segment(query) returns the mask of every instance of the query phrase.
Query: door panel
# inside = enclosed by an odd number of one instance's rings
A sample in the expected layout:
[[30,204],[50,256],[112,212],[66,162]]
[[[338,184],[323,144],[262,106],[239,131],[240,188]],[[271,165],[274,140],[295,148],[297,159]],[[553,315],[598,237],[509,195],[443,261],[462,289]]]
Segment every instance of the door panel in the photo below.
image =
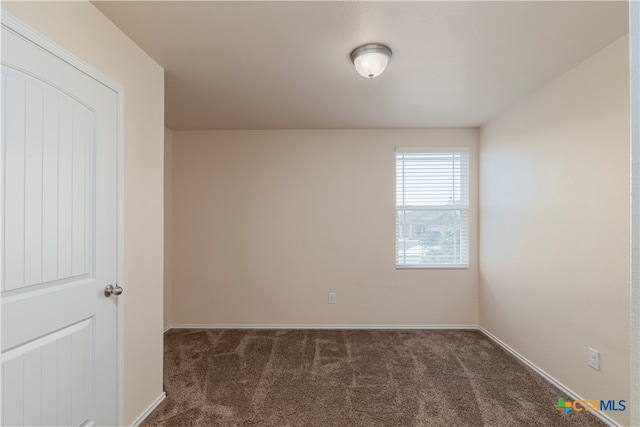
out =
[[42,252],[41,248],[42,226],[42,130],[43,124],[42,118],[43,92],[42,86],[25,83],[25,122],[30,122],[31,126],[25,128],[24,132],[25,160],[25,201],[24,208],[25,212],[24,237],[25,242],[24,261],[24,284],[28,285],[42,282]]
[[2,393],[12,399],[12,404],[6,404],[4,416],[9,425],[23,423],[18,421],[24,415],[24,425],[40,425],[42,419],[42,425],[80,425],[90,420],[89,392],[91,384],[91,375],[90,368],[92,361],[91,349],[93,344],[92,327],[93,319],[88,319],[63,329],[12,349],[3,355],[3,370],[10,375],[2,378]]
[[4,255],[4,278],[2,291],[22,287],[24,280],[24,180],[25,175],[23,132],[25,128],[25,104],[24,87],[21,82],[3,73],[4,113],[2,126],[6,143],[4,147],[5,155],[5,181],[12,184],[5,186],[5,204],[13,208],[4,210],[4,222],[12,226],[4,227],[5,250]]
[[2,323],[2,425],[117,425],[117,354],[116,341],[117,319],[117,297],[104,295],[105,286],[116,282],[117,208],[117,94],[93,78],[2,25],[2,214]]
[[6,204],[13,207],[5,217],[5,245],[12,251],[5,251],[5,277],[2,290],[6,291],[89,273],[92,257],[91,251],[92,203],[87,203],[93,196],[93,171],[92,162],[93,146],[92,131],[93,113],[80,103],[42,81],[7,67],[3,71],[3,89],[6,93],[6,113],[2,120],[6,133],[7,160],[5,178],[10,185],[6,191]]

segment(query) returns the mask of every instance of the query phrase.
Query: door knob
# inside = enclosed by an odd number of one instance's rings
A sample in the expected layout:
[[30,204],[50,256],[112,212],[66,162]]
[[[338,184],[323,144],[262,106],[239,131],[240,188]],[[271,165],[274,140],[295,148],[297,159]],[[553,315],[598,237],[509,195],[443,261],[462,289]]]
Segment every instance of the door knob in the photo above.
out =
[[117,296],[122,294],[124,289],[116,284],[116,286],[109,285],[105,286],[104,293],[106,297],[113,295]]

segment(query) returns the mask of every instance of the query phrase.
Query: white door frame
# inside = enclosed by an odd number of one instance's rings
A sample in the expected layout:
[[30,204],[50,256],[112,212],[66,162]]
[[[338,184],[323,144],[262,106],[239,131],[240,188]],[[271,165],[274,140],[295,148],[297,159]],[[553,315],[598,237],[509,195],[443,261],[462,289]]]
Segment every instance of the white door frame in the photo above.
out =
[[[24,38],[52,54],[80,71],[113,90],[117,96],[117,205],[117,281],[118,285],[125,287],[124,274],[124,262],[123,258],[124,250],[124,165],[123,151],[124,145],[124,87],[85,62],[76,57],[66,50],[6,11],[2,10],[1,21],[2,26],[10,29]],[[116,408],[117,414],[116,418],[118,425],[124,425],[124,357],[123,351],[124,347],[124,309],[125,291],[118,299],[117,306],[116,347],[117,361],[116,359],[117,385]]]

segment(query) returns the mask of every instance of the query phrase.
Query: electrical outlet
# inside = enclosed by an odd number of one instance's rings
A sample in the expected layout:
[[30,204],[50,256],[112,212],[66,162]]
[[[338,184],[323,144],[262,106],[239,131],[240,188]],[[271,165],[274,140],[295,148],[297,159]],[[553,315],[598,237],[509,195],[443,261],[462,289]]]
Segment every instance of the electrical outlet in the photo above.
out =
[[596,370],[599,370],[599,360],[600,356],[599,351],[596,350],[590,347],[588,349],[588,365],[592,368]]
[[332,292],[328,294],[328,303],[331,304],[335,304],[336,302],[336,293],[335,293]]

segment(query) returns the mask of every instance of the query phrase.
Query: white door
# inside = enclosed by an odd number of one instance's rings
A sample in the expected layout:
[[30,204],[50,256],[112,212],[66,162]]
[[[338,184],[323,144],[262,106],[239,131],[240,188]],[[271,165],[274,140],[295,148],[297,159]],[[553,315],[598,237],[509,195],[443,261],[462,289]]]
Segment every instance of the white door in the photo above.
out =
[[105,294],[105,285],[117,285],[117,178],[118,96],[116,92],[47,51],[17,34],[3,24],[2,31],[2,241],[1,300],[2,425],[117,425],[117,296]]

